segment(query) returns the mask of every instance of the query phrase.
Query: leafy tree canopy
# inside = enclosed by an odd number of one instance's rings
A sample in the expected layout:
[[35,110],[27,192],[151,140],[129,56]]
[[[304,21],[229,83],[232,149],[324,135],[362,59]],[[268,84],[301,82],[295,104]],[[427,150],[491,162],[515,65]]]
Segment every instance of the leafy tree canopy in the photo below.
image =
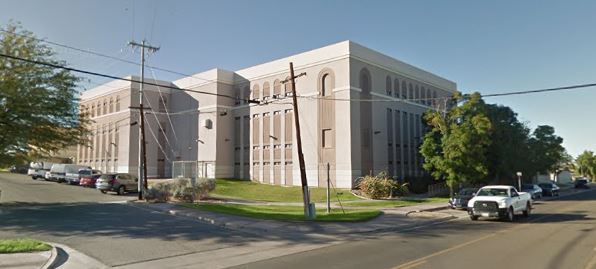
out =
[[[81,143],[81,139],[87,133],[88,117],[84,115],[79,115],[76,83],[80,80],[68,71],[7,58],[0,56],[0,166],[12,163],[20,156],[47,156],[56,151]],[[0,32],[0,51],[4,54],[64,66],[65,62],[57,60],[51,48],[34,39],[34,35],[30,32],[23,30],[21,26],[12,22],[5,26],[0,26],[5,32]]]

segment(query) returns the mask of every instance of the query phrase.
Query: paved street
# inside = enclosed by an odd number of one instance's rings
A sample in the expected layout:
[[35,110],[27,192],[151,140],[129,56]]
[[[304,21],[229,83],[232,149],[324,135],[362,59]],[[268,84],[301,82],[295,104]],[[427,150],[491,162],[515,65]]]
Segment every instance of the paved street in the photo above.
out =
[[206,268],[225,267],[311,249],[327,245],[329,241],[310,237],[257,236],[228,230],[194,220],[146,211],[117,201],[135,199],[134,195],[127,196],[105,195],[96,190],[42,181],[35,181],[23,175],[0,173],[0,188],[2,192],[0,199],[0,238],[29,237],[67,245],[84,253],[110,266],[136,266],[154,268],[193,266],[186,263],[196,260],[211,260],[215,263]]
[[380,235],[372,239],[364,239],[329,247],[240,266],[238,268],[401,268],[564,268],[592,269],[596,267],[596,190],[546,202],[537,202],[532,216],[528,219],[519,216],[514,223],[486,220],[473,222],[466,218],[427,228]]
[[3,192],[0,201],[0,238],[30,237],[68,245],[110,266],[121,268],[197,268],[222,268],[236,266],[240,268],[476,268],[502,268],[507,261],[512,261],[518,268],[596,268],[596,190],[577,194],[554,200],[537,202],[533,214],[529,219],[517,218],[515,223],[486,220],[473,222],[466,218],[463,211],[447,211],[463,218],[435,225],[382,233],[368,233],[328,237],[313,235],[286,234],[279,232],[256,234],[226,229],[189,218],[154,212],[140,206],[132,206],[123,201],[136,198],[134,194],[125,196],[105,195],[95,190],[41,181],[34,181],[22,175],[0,173],[0,188]]

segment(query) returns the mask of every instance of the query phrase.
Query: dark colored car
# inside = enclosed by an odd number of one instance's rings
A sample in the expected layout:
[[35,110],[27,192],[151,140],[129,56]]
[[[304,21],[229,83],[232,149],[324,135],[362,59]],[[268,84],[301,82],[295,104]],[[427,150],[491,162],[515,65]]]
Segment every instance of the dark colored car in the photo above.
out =
[[89,187],[95,187],[96,180],[102,175],[102,172],[98,170],[84,169],[83,169],[78,172],[81,176],[79,183],[80,186]]
[[454,195],[454,197],[449,200],[449,204],[451,208],[456,209],[466,209],[468,201],[474,197],[475,193],[479,190],[476,188],[464,188]]
[[559,196],[559,189],[560,189],[556,184],[552,183],[541,183],[539,184],[538,184],[541,189],[542,187],[542,194],[545,196]]
[[11,173],[15,173],[26,174],[28,169],[28,166],[20,165],[12,165],[9,170]]
[[588,184],[588,180],[586,179],[576,179],[574,185],[575,188],[579,188],[588,189],[591,187]]
[[95,187],[103,193],[110,191],[117,192],[118,195],[122,195],[127,192],[136,192],[137,189],[138,179],[136,176],[126,173],[108,173],[106,174],[102,174],[96,181]]
[[543,192],[542,188],[535,184],[522,184],[522,191],[525,192],[530,193],[533,200],[534,199],[538,199],[542,197],[543,196]]

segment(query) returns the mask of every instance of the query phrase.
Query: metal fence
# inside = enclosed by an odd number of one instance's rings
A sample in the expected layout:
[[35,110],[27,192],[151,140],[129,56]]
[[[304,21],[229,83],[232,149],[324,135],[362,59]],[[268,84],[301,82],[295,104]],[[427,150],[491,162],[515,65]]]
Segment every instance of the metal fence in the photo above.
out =
[[172,164],[172,178],[215,178],[215,162],[199,161],[173,161]]

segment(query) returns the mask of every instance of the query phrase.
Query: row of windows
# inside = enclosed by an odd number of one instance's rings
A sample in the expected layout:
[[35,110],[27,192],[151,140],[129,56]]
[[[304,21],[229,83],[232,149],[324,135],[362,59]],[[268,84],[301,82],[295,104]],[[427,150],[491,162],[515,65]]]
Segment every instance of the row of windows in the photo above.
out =
[[386,93],[388,96],[392,96],[396,98],[400,98],[406,100],[411,100],[417,103],[429,106],[435,106],[437,103],[437,97],[438,99],[437,91],[428,87],[418,85],[417,83],[408,82],[404,79],[401,80],[397,78],[393,79],[389,75],[386,78]]
[[90,116],[91,117],[95,117],[103,115],[120,111],[120,96],[106,98],[102,99],[104,100],[99,100],[90,104],[82,105],[81,108],[81,112]]

